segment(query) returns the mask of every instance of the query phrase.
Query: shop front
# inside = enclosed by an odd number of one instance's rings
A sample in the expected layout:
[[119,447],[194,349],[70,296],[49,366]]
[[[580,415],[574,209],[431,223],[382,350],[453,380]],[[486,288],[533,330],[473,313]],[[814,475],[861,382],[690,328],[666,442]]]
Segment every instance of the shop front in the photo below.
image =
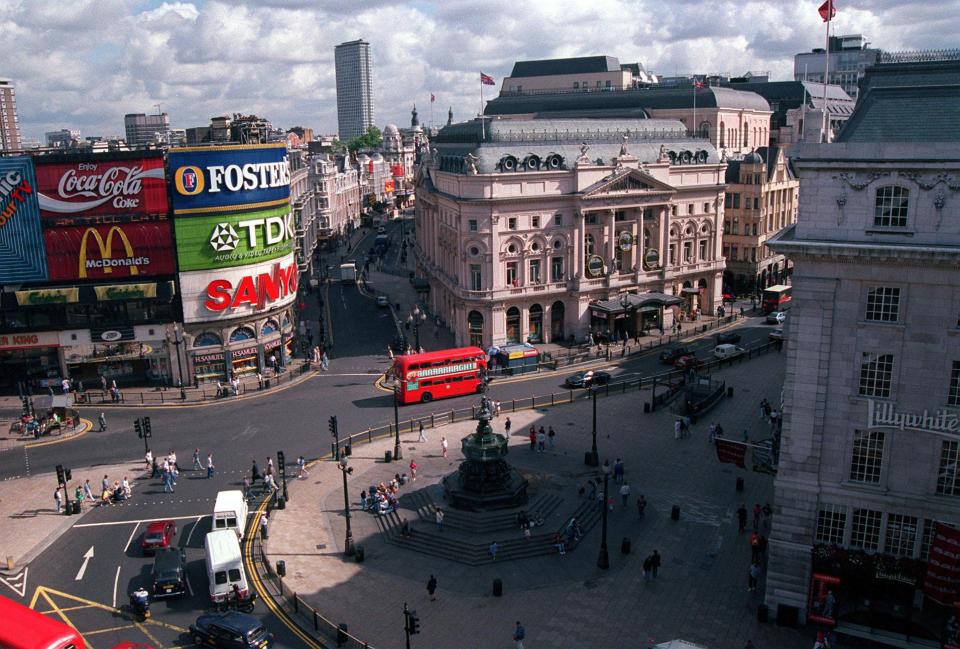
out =
[[225,352],[218,353],[194,353],[190,358],[193,368],[193,372],[195,385],[202,382],[227,381]]
[[231,362],[230,364],[232,376],[237,378],[241,378],[245,376],[255,374],[260,371],[262,363],[260,359],[260,347],[256,345],[230,350]]
[[18,388],[25,391],[42,389],[59,385],[62,376],[59,352],[59,337],[57,332],[16,333],[0,334],[0,391],[7,393],[18,392]]
[[165,328],[161,325],[146,325],[140,326],[119,325],[94,327],[88,330],[68,330],[61,333],[62,353],[69,377],[77,383],[83,382],[85,388],[95,388],[102,385],[102,379],[122,385],[167,385],[171,383],[170,349],[163,335]]
[[590,303],[591,326],[590,330],[596,342],[613,342],[645,335],[655,329],[659,329],[664,323],[664,308],[682,304],[683,300],[677,297],[655,292],[639,294],[626,292],[613,299]]

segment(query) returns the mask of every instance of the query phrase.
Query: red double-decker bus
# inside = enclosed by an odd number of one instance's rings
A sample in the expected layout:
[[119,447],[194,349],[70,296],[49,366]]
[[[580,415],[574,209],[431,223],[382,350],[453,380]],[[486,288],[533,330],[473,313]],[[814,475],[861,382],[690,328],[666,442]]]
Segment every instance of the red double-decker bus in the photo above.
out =
[[404,404],[419,402],[427,402],[438,399],[482,392],[487,364],[485,351],[478,347],[464,347],[419,354],[402,355],[395,358],[392,372],[399,386],[397,396],[399,403]]
[[0,596],[0,648],[9,649],[84,649],[85,645],[84,640],[75,629],[59,621],[4,597]]
[[785,311],[790,308],[792,297],[792,286],[788,285],[778,285],[768,287],[763,291],[762,300],[762,308],[764,313],[768,314],[772,312]]

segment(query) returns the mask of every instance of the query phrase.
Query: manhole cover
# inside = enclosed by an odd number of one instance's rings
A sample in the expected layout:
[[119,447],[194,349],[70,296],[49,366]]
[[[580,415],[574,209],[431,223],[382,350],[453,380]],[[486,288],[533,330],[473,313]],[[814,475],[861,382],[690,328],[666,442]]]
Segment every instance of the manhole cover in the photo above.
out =
[[317,544],[316,549],[319,550],[325,550],[327,546],[326,544]]

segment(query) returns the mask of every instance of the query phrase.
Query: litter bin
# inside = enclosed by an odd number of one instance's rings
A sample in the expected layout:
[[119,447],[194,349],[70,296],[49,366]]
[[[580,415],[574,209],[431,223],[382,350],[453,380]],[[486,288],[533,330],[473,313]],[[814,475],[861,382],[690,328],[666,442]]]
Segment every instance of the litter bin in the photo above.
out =
[[342,646],[344,644],[348,641],[348,625],[344,623],[338,624],[337,635],[337,642],[338,646]]
[[386,450],[384,453],[384,462],[387,463],[391,463],[393,460],[393,455],[391,450]]
[[741,493],[744,489],[744,480],[741,476],[736,479],[736,491]]
[[766,623],[768,620],[768,607],[764,604],[758,605],[757,614],[757,618],[758,622],[762,623]]
[[281,510],[285,509],[286,501],[282,496],[278,496],[276,500],[276,509]]
[[734,390],[732,386],[729,386],[727,389],[727,397],[732,399]]
[[643,411],[646,415],[650,413],[650,403],[648,402],[644,402]]
[[499,577],[493,580],[493,597],[501,597],[503,592],[503,586],[502,581]]
[[354,556],[357,563],[362,563],[365,559],[365,551],[363,545],[355,545],[355,552]]
[[276,564],[276,570],[277,574],[281,577],[286,577],[286,566],[284,560],[278,560]]
[[630,554],[631,550],[631,541],[629,537],[623,537],[621,545],[621,553],[626,555]]
[[72,503],[72,513],[78,516],[81,512],[81,502],[78,500],[74,500]]
[[677,522],[680,518],[680,507],[673,504],[671,512],[671,519]]

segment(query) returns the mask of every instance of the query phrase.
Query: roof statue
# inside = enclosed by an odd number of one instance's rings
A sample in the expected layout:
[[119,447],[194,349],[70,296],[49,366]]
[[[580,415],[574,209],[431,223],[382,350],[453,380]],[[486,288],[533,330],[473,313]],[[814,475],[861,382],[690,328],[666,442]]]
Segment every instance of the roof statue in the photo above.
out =
[[581,164],[588,164],[590,161],[586,154],[590,147],[586,142],[582,142],[580,149],[580,155],[576,158],[576,163]]
[[452,106],[450,106],[448,110],[448,115],[447,124],[448,126],[452,124],[453,122],[453,115]]
[[619,153],[619,156],[623,157],[628,155],[627,144],[629,137],[627,134],[622,134],[622,142]]
[[466,166],[467,170],[467,174],[472,175],[477,175],[479,172],[476,164],[480,159],[472,153],[468,153],[468,154],[464,156],[464,162]]
[[418,112],[414,103],[411,113],[411,128],[415,128],[419,125]]
[[665,144],[661,144],[658,155],[657,162],[665,162],[669,161],[669,156],[667,153]]

